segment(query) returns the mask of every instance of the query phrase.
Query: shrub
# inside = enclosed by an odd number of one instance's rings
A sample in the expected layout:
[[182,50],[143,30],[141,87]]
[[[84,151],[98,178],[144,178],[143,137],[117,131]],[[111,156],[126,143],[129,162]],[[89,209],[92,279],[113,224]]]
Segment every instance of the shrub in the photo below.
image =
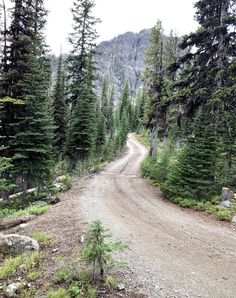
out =
[[66,191],[72,188],[73,182],[73,178],[71,176],[67,175],[63,176],[61,179],[61,183],[64,191]]
[[183,200],[179,202],[179,205],[184,208],[192,208],[196,205],[196,201],[191,199],[183,199]]
[[70,298],[70,297],[67,290],[63,288],[59,288],[58,290],[54,290],[50,291],[47,295],[47,298]]
[[28,280],[32,282],[38,279],[39,277],[40,279],[41,274],[38,272],[34,270],[30,272],[29,271],[27,278],[28,276]]
[[96,298],[97,290],[95,288],[89,287],[87,293],[87,298]]
[[40,245],[45,246],[51,247],[55,245],[58,242],[51,236],[49,236],[41,232],[32,232],[28,234],[30,235],[29,236],[34,239],[38,241]]
[[26,272],[35,268],[38,264],[41,258],[41,255],[37,252],[35,252],[30,255],[26,254],[25,253],[15,257],[11,257],[5,260],[4,264],[3,265],[0,269],[0,280],[3,279],[5,279],[14,275],[18,268],[22,265],[24,265],[24,269]]
[[231,222],[232,218],[231,213],[229,210],[225,209],[223,209],[219,210],[216,214],[217,218],[221,221],[224,221]]

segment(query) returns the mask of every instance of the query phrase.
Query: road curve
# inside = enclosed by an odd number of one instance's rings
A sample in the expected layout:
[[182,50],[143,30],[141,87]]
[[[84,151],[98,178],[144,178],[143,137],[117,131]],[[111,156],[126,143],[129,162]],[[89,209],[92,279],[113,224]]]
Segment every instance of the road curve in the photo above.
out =
[[149,297],[218,297],[236,298],[236,235],[235,228],[214,221],[197,213],[184,210],[163,200],[160,191],[141,178],[139,167],[147,154],[147,149],[137,141],[134,135],[130,135],[127,144],[128,150],[124,157],[111,163],[102,173],[89,179],[86,187],[81,194],[79,201],[82,219],[89,222],[95,219],[101,219],[105,226],[109,227],[115,239],[128,243],[129,249],[120,255],[128,263],[125,272],[126,281],[136,287],[137,291],[145,294]]

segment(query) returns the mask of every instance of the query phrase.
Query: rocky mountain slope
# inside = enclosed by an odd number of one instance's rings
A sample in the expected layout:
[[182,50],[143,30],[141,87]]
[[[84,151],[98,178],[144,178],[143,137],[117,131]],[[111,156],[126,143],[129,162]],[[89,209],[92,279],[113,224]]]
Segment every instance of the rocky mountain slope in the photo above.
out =
[[[142,75],[145,68],[145,54],[150,45],[150,30],[146,29],[138,33],[128,32],[118,36],[109,41],[105,41],[99,44],[97,48],[98,54],[96,58],[98,73],[98,78],[96,86],[97,94],[100,95],[104,80],[107,79],[110,86],[114,86],[116,98],[119,97],[127,81],[129,82],[131,93],[134,94],[142,84]],[[51,56],[52,78],[52,82],[55,82],[57,65],[57,57],[54,55]],[[67,60],[68,54],[63,54],[63,60]]]
[[102,42],[98,46],[98,51],[100,54],[96,57],[98,69],[98,90],[101,90],[102,84],[105,78],[108,80],[110,85],[115,87],[115,92],[118,97],[124,87],[126,81],[130,82],[129,83],[132,94],[134,94],[138,88],[142,85],[142,76],[145,66],[145,56],[146,52],[150,45],[150,30],[146,29],[138,33],[128,32],[124,34],[118,36],[109,41]]

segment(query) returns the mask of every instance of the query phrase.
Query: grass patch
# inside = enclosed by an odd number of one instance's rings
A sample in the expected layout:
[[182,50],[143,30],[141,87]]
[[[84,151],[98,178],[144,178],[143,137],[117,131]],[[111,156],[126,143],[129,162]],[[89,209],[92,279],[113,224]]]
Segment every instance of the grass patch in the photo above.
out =
[[140,134],[136,136],[138,137],[137,138],[139,142],[145,146],[145,147],[150,148],[150,136],[146,134]]
[[33,215],[37,216],[41,215],[45,213],[49,210],[50,206],[51,205],[46,205],[46,202],[45,205],[32,205],[24,209],[18,210],[9,208],[5,208],[1,210],[0,211],[0,221],[7,217],[13,218],[16,219],[21,217]]
[[27,276],[28,280],[31,282],[32,282],[40,278],[41,276],[40,272],[39,272],[35,270],[34,270],[30,272],[29,272]]
[[70,295],[69,295],[67,290],[63,288],[58,288],[60,289],[50,291],[47,295],[47,298],[70,298]]
[[33,215],[37,216],[41,215],[45,213],[49,210],[50,206],[48,205],[41,206],[33,205],[25,209],[14,212],[14,213],[10,216],[14,218],[18,218],[20,217]]
[[41,246],[45,246],[52,247],[57,244],[57,241],[51,236],[50,236],[38,231],[39,232],[33,232],[29,233],[29,237],[30,237],[38,241],[38,242]]
[[2,267],[0,267],[0,280],[2,280],[10,277],[14,275],[20,266],[22,266],[22,270],[26,272],[35,268],[39,263],[41,259],[41,255],[37,252],[35,252],[30,255],[25,253],[15,257],[11,257],[5,260],[5,261]]

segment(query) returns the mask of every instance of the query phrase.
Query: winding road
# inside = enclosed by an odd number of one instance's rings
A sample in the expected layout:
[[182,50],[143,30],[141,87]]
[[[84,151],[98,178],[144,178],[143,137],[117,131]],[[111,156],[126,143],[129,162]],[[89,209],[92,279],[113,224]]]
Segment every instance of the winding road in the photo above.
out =
[[145,294],[149,297],[187,297],[236,298],[236,234],[235,227],[215,221],[205,216],[188,210],[184,210],[170,203],[163,200],[160,191],[141,178],[139,167],[147,154],[147,149],[137,141],[134,135],[130,135],[127,143],[128,151],[124,156],[108,165],[105,170],[89,179],[86,183],[86,187],[82,190],[78,201],[80,212],[80,216],[84,221],[89,222],[95,219],[101,219],[104,225],[110,229],[115,240],[120,240],[128,244],[129,249],[119,255],[127,264],[124,274],[126,281],[136,288],[136,292]]

